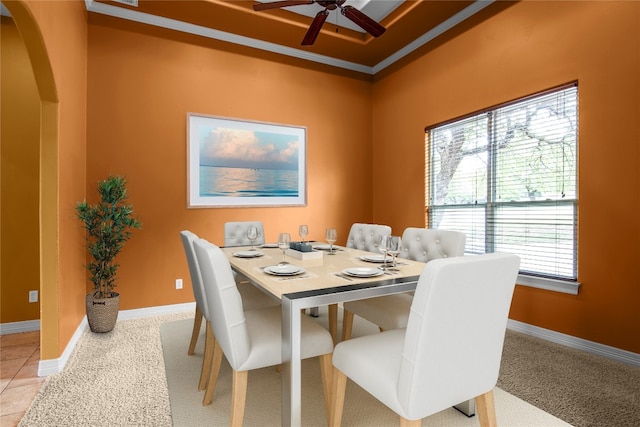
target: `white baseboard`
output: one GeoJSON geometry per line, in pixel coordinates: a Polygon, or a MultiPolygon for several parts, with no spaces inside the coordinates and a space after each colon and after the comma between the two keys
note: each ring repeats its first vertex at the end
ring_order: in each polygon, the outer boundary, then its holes
{"type": "Polygon", "coordinates": [[[40,319],[35,320],[22,321],[16,322],[12,322],[0,324],[0,335],[34,331],[40,330],[40,319]]]}
{"type": "MultiPolygon", "coordinates": [[[[64,368],[76,345],[88,325],[86,316],[84,316],[60,358],[55,359],[39,360],[38,376],[42,377],[61,372],[64,368]]],[[[118,316],[118,320],[128,320],[165,314],[169,314],[193,311],[195,310],[195,302],[188,303],[169,305],[119,311],[118,316]]],[[[39,320],[38,322],[38,330],[39,328],[39,320]]]]}
{"type": "Polygon", "coordinates": [[[118,316],[118,320],[128,320],[159,315],[195,311],[195,302],[191,302],[187,303],[150,307],[138,309],[124,310],[119,311],[118,316]]]}
{"type": "Polygon", "coordinates": [[[74,333],[61,356],[56,359],[52,359],[40,360],[38,368],[38,376],[41,377],[61,372],[69,359],[79,340],[88,325],[86,317],[85,315],[74,333]]]}
{"type": "MultiPolygon", "coordinates": [[[[640,354],[597,343],[539,327],[521,322],[509,319],[507,327],[512,330],[523,333],[573,348],[601,356],[624,363],[640,367],[640,354]]],[[[85,316],[79,325],[60,358],[55,359],[41,360],[39,364],[38,376],[44,376],[61,372],[66,364],[77,343],[88,324],[85,316]]],[[[184,312],[190,312],[195,310],[195,302],[119,311],[118,320],[127,320],[152,316],[184,312]]],[[[2,324],[2,333],[25,332],[23,331],[40,330],[38,321],[17,322],[2,324]]]]}
{"type": "Polygon", "coordinates": [[[640,354],[635,353],[602,344],[554,331],[517,321],[509,319],[507,326],[509,329],[520,332],[575,349],[580,350],[607,358],[620,362],[636,366],[640,366],[640,354]]]}

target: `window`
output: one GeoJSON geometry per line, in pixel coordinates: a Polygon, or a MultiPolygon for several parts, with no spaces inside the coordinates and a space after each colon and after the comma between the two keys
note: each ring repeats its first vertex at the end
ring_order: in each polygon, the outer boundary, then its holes
{"type": "Polygon", "coordinates": [[[575,282],[577,278],[577,177],[578,89],[576,84],[567,86],[506,104],[438,126],[426,129],[426,192],[427,222],[429,227],[463,231],[467,236],[466,253],[471,254],[502,251],[518,254],[521,259],[520,274],[555,281],[575,282]]]}

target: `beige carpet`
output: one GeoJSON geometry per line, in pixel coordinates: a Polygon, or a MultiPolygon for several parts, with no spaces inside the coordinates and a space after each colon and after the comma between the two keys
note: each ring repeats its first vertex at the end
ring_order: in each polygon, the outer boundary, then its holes
{"type": "MultiPolygon", "coordinates": [[[[196,391],[202,356],[203,337],[199,342],[196,355],[186,356],[192,325],[192,313],[157,316],[133,320],[119,321],[112,332],[105,334],[94,334],[87,330],[79,341],[63,372],[49,376],[20,423],[20,427],[79,426],[105,427],[118,426],[180,427],[187,426],[226,426],[229,422],[230,388],[230,368],[224,363],[213,404],[206,407],[201,406],[203,392],[196,391]]],[[[272,367],[250,373],[245,426],[280,426],[280,375],[272,367]]],[[[398,426],[397,417],[358,387],[350,383],[347,394],[343,426],[398,426]]],[[[501,390],[496,390],[497,417],[500,426],[568,426],[564,422],[501,390]]],[[[317,361],[311,360],[303,363],[303,426],[326,426],[317,361]]],[[[424,420],[423,426],[478,426],[477,417],[469,419],[451,408],[424,420]]],[[[354,335],[376,332],[375,327],[356,317],[354,335]]],[[[326,323],[326,312],[321,310],[320,322],[326,323]]]]}
{"type": "Polygon", "coordinates": [[[188,317],[184,314],[151,317],[133,320],[119,321],[112,332],[101,334],[92,333],[86,328],[62,373],[50,375],[20,422],[19,427],[114,426],[147,426],[152,427],[171,426],[172,424],[160,337],[160,325],[165,322],[188,317]]]}
{"type": "Polygon", "coordinates": [[[640,367],[627,364],[544,340],[539,338],[508,330],[506,336],[498,386],[518,397],[576,426],[583,427],[640,427],[640,367]]]}
{"type": "MultiPolygon", "coordinates": [[[[160,326],[173,423],[177,427],[213,425],[224,426],[229,424],[231,383],[231,370],[225,360],[222,367],[213,402],[206,407],[201,404],[203,393],[197,390],[197,386],[202,359],[204,337],[202,332],[194,356],[186,355],[192,327],[192,318],[165,323],[160,326]]],[[[280,375],[273,367],[250,372],[244,426],[280,426],[280,375]]],[[[343,425],[369,427],[399,425],[399,419],[396,415],[353,383],[349,382],[345,403],[343,425]]],[[[570,426],[565,422],[500,389],[495,389],[497,419],[500,426],[526,426],[537,427],[570,426]]],[[[322,397],[322,389],[317,359],[303,361],[303,426],[327,426],[322,397]]],[[[423,419],[423,426],[479,426],[477,417],[468,418],[453,408],[423,419]]],[[[374,326],[356,317],[354,336],[377,331],[374,326]]],[[[326,317],[321,310],[320,322],[326,322],[326,317]]]]}

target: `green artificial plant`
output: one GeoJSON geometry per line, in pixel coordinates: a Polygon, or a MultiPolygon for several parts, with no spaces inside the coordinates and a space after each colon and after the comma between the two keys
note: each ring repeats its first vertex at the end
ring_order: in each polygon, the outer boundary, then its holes
{"type": "Polygon", "coordinates": [[[109,298],[119,295],[114,292],[119,264],[114,261],[132,234],[132,229],[141,229],[141,224],[135,216],[132,205],[127,204],[126,180],[120,176],[110,176],[106,179],[98,182],[98,191],[101,197],[101,201],[94,205],[89,205],[86,201],[77,203],[76,208],[78,218],[83,222],[87,232],[86,238],[88,251],[93,259],[85,266],[91,274],[89,280],[93,283],[93,298],[109,298]]]}

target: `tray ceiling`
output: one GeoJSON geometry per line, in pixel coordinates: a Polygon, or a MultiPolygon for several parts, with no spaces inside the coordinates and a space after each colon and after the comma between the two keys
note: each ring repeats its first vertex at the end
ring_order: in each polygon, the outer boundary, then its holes
{"type": "Polygon", "coordinates": [[[346,3],[358,8],[387,28],[386,33],[375,39],[358,28],[351,28],[351,23],[342,16],[332,15],[326,21],[315,43],[310,46],[301,46],[301,41],[316,13],[324,8],[316,4],[257,12],[253,10],[254,1],[192,0],[169,0],[161,1],[139,0],[85,0],[88,11],[198,35],[263,50],[373,75],[415,50],[455,27],[480,11],[492,5],[495,0],[425,1],[376,0],[350,0],[346,3]]]}

